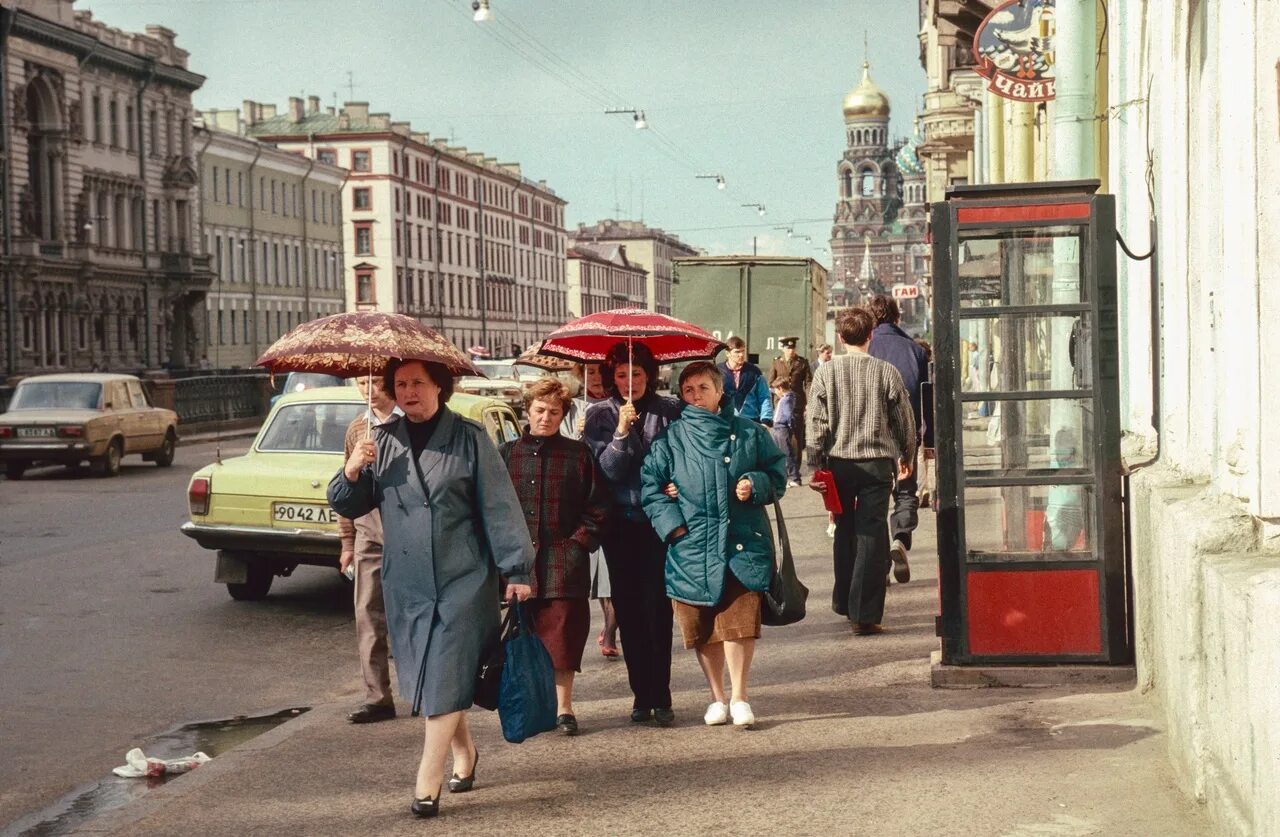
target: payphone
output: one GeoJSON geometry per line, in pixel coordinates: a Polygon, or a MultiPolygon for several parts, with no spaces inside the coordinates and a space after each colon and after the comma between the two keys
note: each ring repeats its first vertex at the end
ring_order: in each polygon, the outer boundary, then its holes
{"type": "Polygon", "coordinates": [[[1133,658],[1127,624],[1119,416],[1118,343],[1114,197],[1097,193],[1098,181],[957,186],[932,210],[940,612],[938,623],[943,665],[1079,663],[1128,664],[1133,658]]]}

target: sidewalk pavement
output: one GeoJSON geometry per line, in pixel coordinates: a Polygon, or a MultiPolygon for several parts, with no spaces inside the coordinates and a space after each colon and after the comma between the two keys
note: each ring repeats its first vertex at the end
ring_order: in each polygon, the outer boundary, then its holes
{"type": "Polygon", "coordinates": [[[321,706],[91,823],[77,833],[122,835],[221,834],[323,835],[455,833],[565,835],[715,834],[996,835],[1201,835],[1213,833],[1204,812],[1176,789],[1160,724],[1146,698],[1127,688],[934,690],[928,683],[936,598],[933,515],[924,512],[912,563],[912,582],[889,588],[885,635],[857,638],[831,609],[830,545],[820,504],[809,491],[794,490],[784,501],[802,579],[812,589],[807,619],[795,626],[765,629],[753,664],[751,702],[760,722],[750,731],[701,724],[709,696],[692,652],[677,647],[673,670],[676,728],[631,725],[624,665],[604,660],[591,644],[575,689],[581,736],[572,739],[548,733],[516,746],[503,743],[495,714],[473,708],[469,716],[481,756],[474,792],[444,796],[440,820],[420,822],[407,811],[422,742],[422,719],[406,718],[357,727],[342,720],[360,694],[354,657],[349,701],[321,706]]]}

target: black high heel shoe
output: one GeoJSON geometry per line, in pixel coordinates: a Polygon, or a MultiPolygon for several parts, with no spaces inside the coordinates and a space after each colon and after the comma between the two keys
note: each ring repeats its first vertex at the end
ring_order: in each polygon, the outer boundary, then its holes
{"type": "Polygon", "coordinates": [[[476,767],[478,764],[478,750],[474,750],[472,770],[468,776],[462,777],[455,773],[450,778],[448,784],[451,793],[461,793],[469,791],[473,788],[476,775],[476,767]]]}
{"type": "Polygon", "coordinates": [[[415,798],[412,802],[410,808],[411,812],[416,816],[420,818],[432,818],[438,816],[439,812],[441,792],[438,790],[434,798],[429,796],[422,798],[415,798]]]}

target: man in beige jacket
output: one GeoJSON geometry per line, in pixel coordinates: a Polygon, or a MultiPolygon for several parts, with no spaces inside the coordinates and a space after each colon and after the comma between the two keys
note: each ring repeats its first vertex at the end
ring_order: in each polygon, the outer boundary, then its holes
{"type": "MultiPolygon", "coordinates": [[[[354,596],[357,642],[361,669],[366,691],[364,703],[347,716],[351,723],[370,723],[395,718],[395,709],[390,684],[387,624],[381,581],[383,529],[379,511],[375,510],[355,520],[339,516],[338,523],[342,547],[340,566],[345,573],[354,561],[354,596]]],[[[381,377],[361,377],[356,380],[361,393],[372,404],[372,424],[380,424],[392,417],[395,406],[393,398],[385,392],[381,377]]],[[[349,458],[354,447],[366,438],[369,428],[369,416],[360,416],[351,423],[346,432],[344,448],[344,461],[349,458]]]]}

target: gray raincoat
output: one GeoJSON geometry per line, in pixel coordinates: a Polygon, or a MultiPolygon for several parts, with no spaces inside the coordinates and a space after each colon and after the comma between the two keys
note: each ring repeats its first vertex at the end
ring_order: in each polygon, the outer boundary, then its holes
{"type": "Polygon", "coordinates": [[[419,480],[403,418],[395,418],[373,430],[378,459],[353,483],[339,470],[328,486],[328,500],[337,513],[353,520],[379,508],[384,528],[383,587],[388,626],[401,698],[412,698],[412,710],[430,716],[467,709],[472,704],[476,674],[483,651],[496,639],[499,628],[499,571],[511,582],[528,584],[535,554],[515,491],[499,453],[480,426],[442,407],[444,414],[419,459],[423,478],[419,480]]]}

